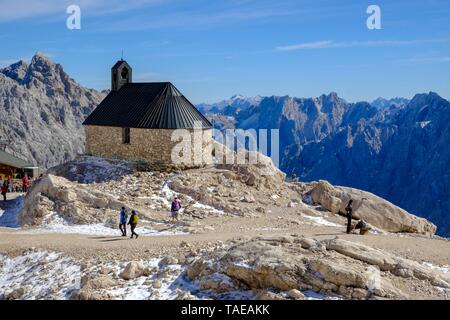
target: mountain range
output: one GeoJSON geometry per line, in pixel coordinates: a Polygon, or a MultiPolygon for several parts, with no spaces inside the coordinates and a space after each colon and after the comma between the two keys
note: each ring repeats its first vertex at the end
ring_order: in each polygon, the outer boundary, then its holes
{"type": "Polygon", "coordinates": [[[75,155],[84,152],[84,131],[82,127],[82,122],[103,99],[105,93],[83,87],[65,73],[62,66],[53,62],[41,54],[36,54],[28,65],[25,61],[20,61],[0,70],[0,140],[7,142],[7,151],[42,167],[48,168],[73,159],[75,155]]]}
{"type": "Polygon", "coordinates": [[[403,98],[386,99],[380,98],[372,102],[349,103],[334,93],[314,98],[298,98],[287,96],[277,96],[248,98],[241,96],[234,96],[229,100],[213,104],[200,104],[199,108],[219,128],[267,129],[280,128],[280,168],[290,176],[294,175],[302,181],[328,180],[333,184],[352,187],[372,192],[415,214],[426,218],[438,225],[438,234],[450,235],[450,154],[448,147],[450,143],[450,102],[432,92],[426,94],[418,94],[410,100],[403,98]]]}
{"type": "MultiPolygon", "coordinates": [[[[196,106],[219,128],[265,129],[280,128],[280,168],[290,176],[294,175],[303,181],[327,180],[331,183],[370,191],[417,215],[436,223],[439,235],[450,235],[450,152],[447,148],[450,144],[450,103],[435,93],[419,94],[410,100],[403,98],[385,99],[380,97],[374,101],[350,103],[333,93],[313,98],[299,98],[287,96],[251,97],[236,95],[227,100],[211,104],[200,104],[196,106]]],[[[29,63],[21,61],[0,70],[0,140],[7,142],[7,151],[43,167],[48,168],[71,160],[84,151],[84,133],[82,122],[102,100],[107,92],[84,88],[68,75],[60,64],[55,63],[42,54],[36,54],[29,63]]]]}

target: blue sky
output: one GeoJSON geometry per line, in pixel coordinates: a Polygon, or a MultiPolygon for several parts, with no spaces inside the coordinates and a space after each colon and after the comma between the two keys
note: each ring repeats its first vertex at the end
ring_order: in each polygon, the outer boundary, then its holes
{"type": "Polygon", "coordinates": [[[99,89],[110,88],[110,68],[120,56],[123,48],[125,59],[133,66],[135,82],[172,81],[193,103],[218,101],[237,93],[249,96],[260,95],[291,95],[301,97],[316,96],[334,91],[349,101],[371,100],[380,96],[387,97],[402,96],[410,98],[416,93],[433,91],[450,100],[450,0],[335,1],[323,0],[308,1],[280,0],[276,1],[258,0],[73,0],[0,0],[0,67],[20,59],[29,60],[35,52],[43,52],[62,65],[69,74],[83,85],[99,89]],[[81,7],[81,30],[67,30],[66,25],[66,7],[75,3],[81,7]],[[366,27],[367,7],[372,4],[380,5],[382,30],[370,30],[366,27]]]}

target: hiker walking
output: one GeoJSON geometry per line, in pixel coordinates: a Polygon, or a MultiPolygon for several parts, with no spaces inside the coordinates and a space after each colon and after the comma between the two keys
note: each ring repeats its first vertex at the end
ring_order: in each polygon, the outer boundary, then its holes
{"type": "Polygon", "coordinates": [[[6,195],[7,195],[9,187],[8,182],[7,183],[6,179],[1,187],[1,194],[3,197],[3,201],[6,201],[7,199],[6,195]]]}
{"type": "Polygon", "coordinates": [[[122,233],[122,236],[126,236],[127,221],[128,215],[126,210],[125,207],[122,207],[120,213],[120,215],[119,228],[122,233]]]}
{"type": "Polygon", "coordinates": [[[131,228],[131,238],[132,240],[134,235],[136,236],[136,240],[138,238],[138,234],[134,231],[139,221],[139,219],[135,211],[133,210],[132,210],[131,214],[128,225],[129,224],[131,228]]]}
{"type": "Polygon", "coordinates": [[[346,210],[347,218],[347,234],[350,234],[351,230],[352,215],[353,211],[353,200],[351,199],[348,203],[348,204],[345,209],[346,210]]]}
{"type": "Polygon", "coordinates": [[[27,177],[26,173],[22,179],[22,192],[26,193],[28,190],[30,183],[28,176],[27,177]]]}
{"type": "Polygon", "coordinates": [[[181,208],[181,201],[177,198],[179,197],[175,196],[172,202],[171,207],[171,211],[172,223],[175,223],[175,221],[179,221],[178,215],[181,208]]]}

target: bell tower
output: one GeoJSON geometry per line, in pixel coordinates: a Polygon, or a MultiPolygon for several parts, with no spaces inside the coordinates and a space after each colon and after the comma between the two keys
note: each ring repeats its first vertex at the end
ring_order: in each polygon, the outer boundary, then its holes
{"type": "Polygon", "coordinates": [[[118,61],[117,61],[115,65],[112,67],[111,72],[111,90],[114,91],[118,91],[124,84],[133,82],[132,81],[132,69],[128,63],[124,60],[122,59],[118,61]]]}

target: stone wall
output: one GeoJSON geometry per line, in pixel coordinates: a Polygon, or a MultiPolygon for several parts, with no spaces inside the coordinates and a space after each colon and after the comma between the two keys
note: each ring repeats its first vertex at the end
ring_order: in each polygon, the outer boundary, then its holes
{"type": "Polygon", "coordinates": [[[139,160],[157,164],[190,166],[194,167],[207,164],[212,162],[206,154],[211,154],[210,148],[212,144],[212,129],[198,130],[186,129],[184,139],[192,140],[190,154],[189,158],[192,159],[186,163],[181,164],[172,162],[172,151],[174,147],[180,148],[180,140],[172,141],[172,136],[175,130],[171,129],[130,129],[130,143],[126,144],[122,143],[122,128],[101,126],[85,126],[86,138],[86,153],[97,156],[118,158],[134,160],[139,160]],[[200,161],[194,161],[194,152],[198,152],[200,144],[206,152],[200,161]],[[202,141],[201,145],[198,141],[202,141]]]}

